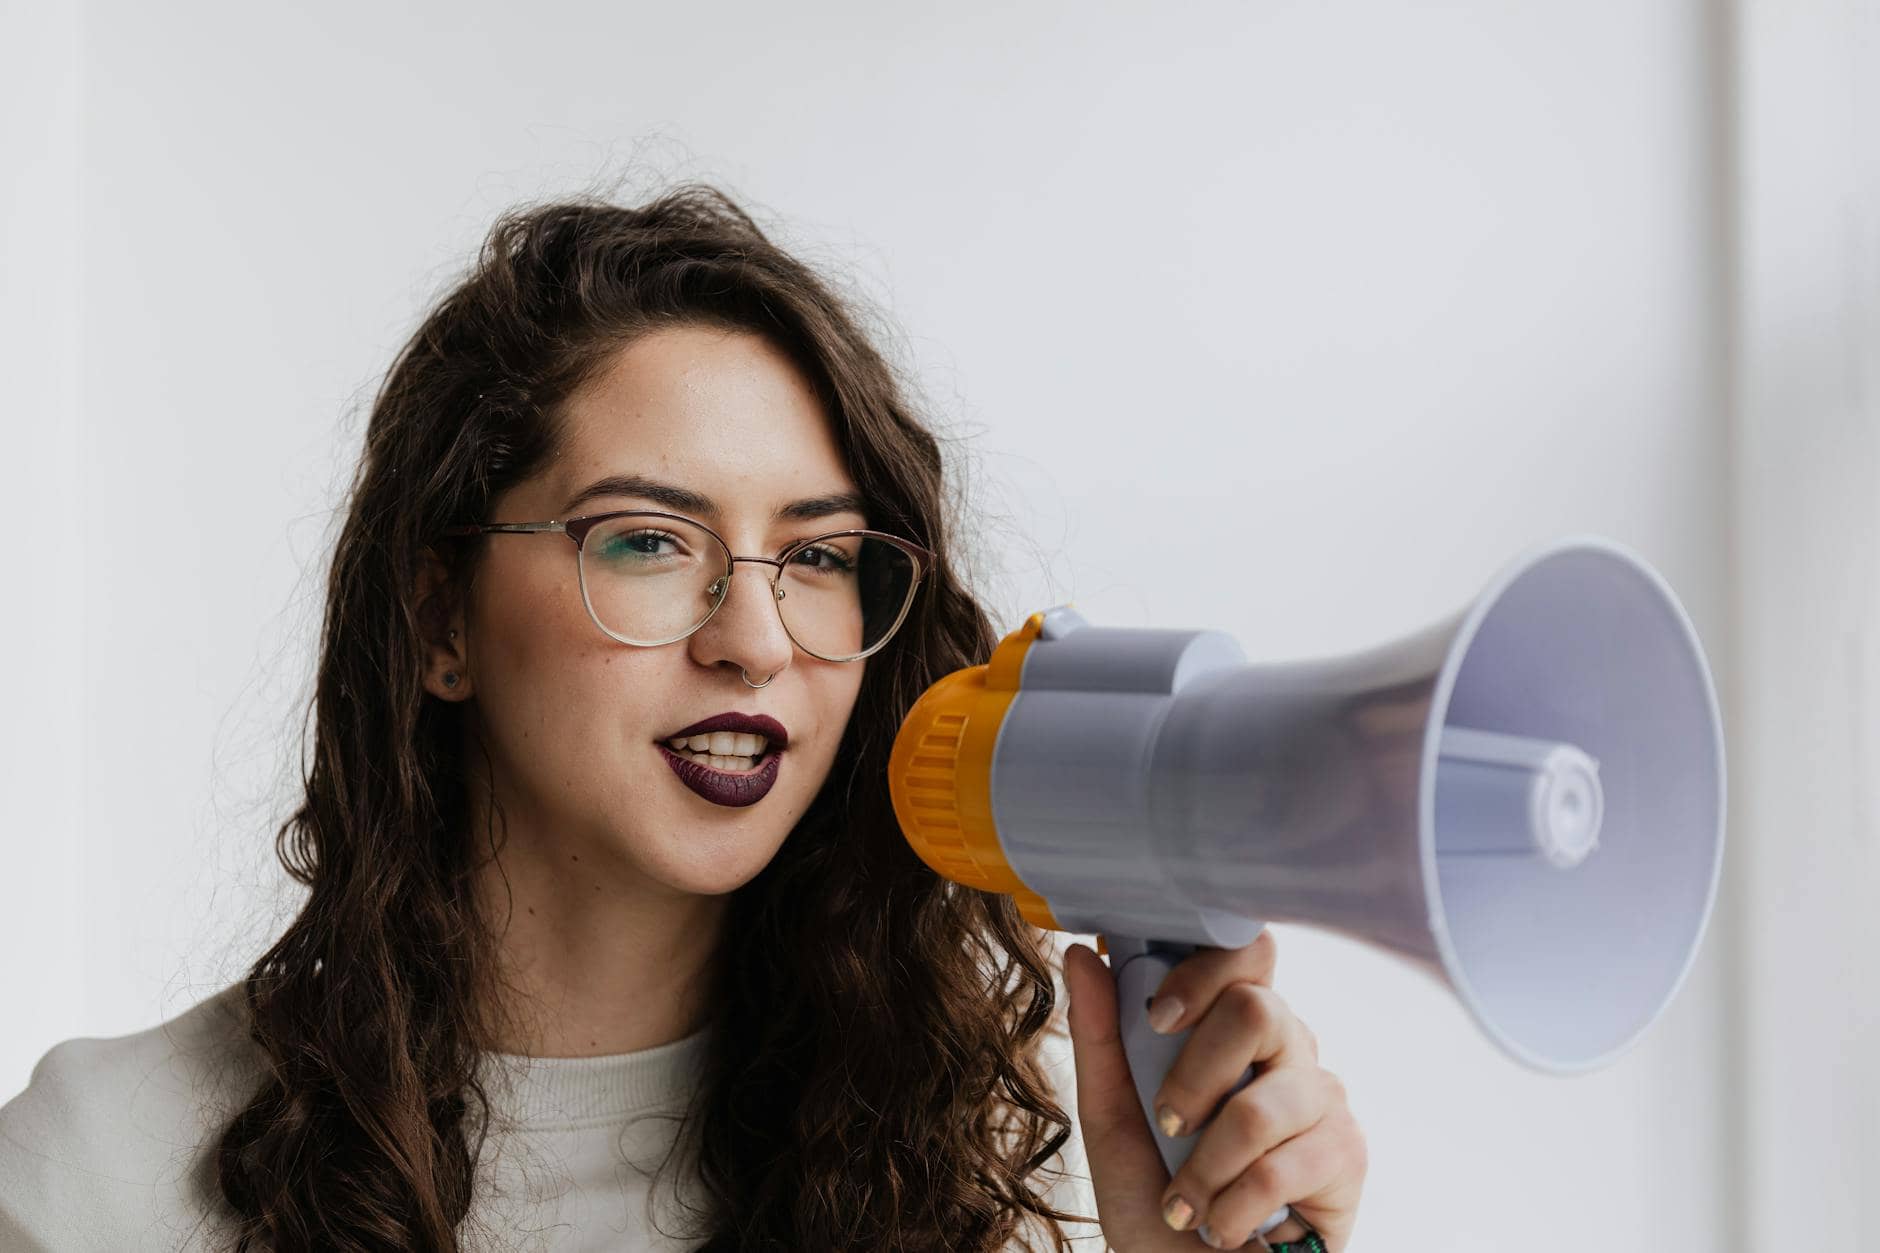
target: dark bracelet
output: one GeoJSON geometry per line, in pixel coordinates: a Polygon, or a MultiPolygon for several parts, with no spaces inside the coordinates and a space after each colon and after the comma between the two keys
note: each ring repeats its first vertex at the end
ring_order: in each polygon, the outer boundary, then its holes
{"type": "Polygon", "coordinates": [[[1317,1231],[1309,1231],[1301,1240],[1268,1245],[1272,1253],[1328,1253],[1317,1231]]]}

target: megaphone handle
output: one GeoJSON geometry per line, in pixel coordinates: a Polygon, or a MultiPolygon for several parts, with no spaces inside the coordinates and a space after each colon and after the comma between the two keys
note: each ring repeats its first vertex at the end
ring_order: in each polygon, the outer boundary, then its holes
{"type": "MultiPolygon", "coordinates": [[[[1129,1067],[1148,1126],[1172,1178],[1191,1153],[1200,1130],[1208,1124],[1226,1100],[1256,1078],[1251,1065],[1218,1104],[1184,1136],[1173,1139],[1162,1134],[1156,1118],[1154,1097],[1193,1029],[1170,1035],[1157,1034],[1147,1021],[1147,1005],[1168,973],[1184,958],[1201,947],[1193,944],[1105,935],[1105,945],[1112,957],[1119,1015],[1119,1029],[1129,1067]]],[[[1262,1237],[1285,1222],[1290,1215],[1290,1206],[1284,1206],[1255,1230],[1262,1237]]]]}

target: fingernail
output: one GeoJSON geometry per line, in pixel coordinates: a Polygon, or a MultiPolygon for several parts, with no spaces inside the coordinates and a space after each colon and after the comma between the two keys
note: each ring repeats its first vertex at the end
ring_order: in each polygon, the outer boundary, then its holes
{"type": "Polygon", "coordinates": [[[1171,1138],[1179,1137],[1183,1134],[1185,1125],[1181,1116],[1171,1107],[1167,1105],[1160,1105],[1157,1114],[1158,1123],[1164,1136],[1171,1138]]]}
{"type": "Polygon", "coordinates": [[[1164,1206],[1163,1215],[1168,1226],[1177,1231],[1186,1230],[1195,1215],[1191,1206],[1180,1195],[1170,1199],[1164,1206]]]}
{"type": "Polygon", "coordinates": [[[1152,1002],[1147,1019],[1153,1030],[1161,1034],[1167,1034],[1181,1016],[1184,1009],[1183,1001],[1172,997],[1158,997],[1152,1002]]]}
{"type": "Polygon", "coordinates": [[[1211,1247],[1219,1249],[1237,1248],[1244,1247],[1244,1243],[1240,1245],[1229,1245],[1222,1239],[1214,1235],[1206,1224],[1197,1229],[1197,1233],[1203,1241],[1211,1247]]]}

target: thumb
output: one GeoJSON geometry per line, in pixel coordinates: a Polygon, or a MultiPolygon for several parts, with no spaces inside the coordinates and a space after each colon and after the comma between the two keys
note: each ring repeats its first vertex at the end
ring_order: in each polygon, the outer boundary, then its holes
{"type": "Polygon", "coordinates": [[[1065,950],[1064,967],[1080,1123],[1093,1187],[1107,1230],[1142,1231],[1166,1230],[1157,1207],[1169,1177],[1140,1103],[1121,1039],[1113,973],[1091,947],[1075,943],[1065,950]]]}

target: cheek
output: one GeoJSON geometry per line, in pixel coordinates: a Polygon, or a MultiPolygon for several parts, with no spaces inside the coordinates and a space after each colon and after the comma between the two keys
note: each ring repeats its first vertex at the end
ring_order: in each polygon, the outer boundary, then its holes
{"type": "Polygon", "coordinates": [[[846,734],[847,727],[856,712],[855,707],[863,676],[861,664],[816,663],[824,669],[817,677],[818,734],[814,760],[817,774],[824,777],[833,766],[846,734]]]}
{"type": "Polygon", "coordinates": [[[552,750],[564,760],[581,756],[596,726],[621,721],[617,709],[612,719],[602,716],[616,702],[617,676],[611,671],[621,651],[596,628],[588,616],[569,570],[558,570],[553,562],[513,563],[490,571],[491,577],[479,584],[472,658],[480,715],[490,738],[515,753],[525,746],[537,751],[552,750]]]}

